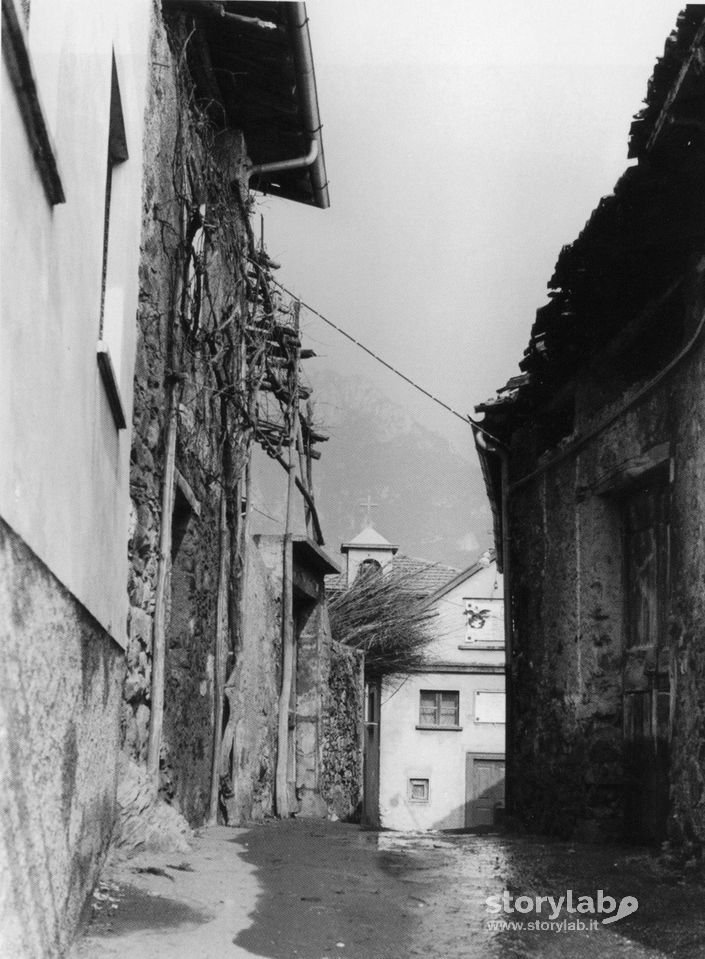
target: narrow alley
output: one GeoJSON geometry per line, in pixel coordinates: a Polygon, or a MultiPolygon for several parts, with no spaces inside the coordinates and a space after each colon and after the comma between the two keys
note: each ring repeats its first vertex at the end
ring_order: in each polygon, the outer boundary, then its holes
{"type": "Polygon", "coordinates": [[[705,959],[705,4],[658,0],[568,4],[295,0],[2,0],[2,279],[0,336],[0,959],[705,959]]]}
{"type": "Polygon", "coordinates": [[[705,952],[705,889],[701,877],[656,857],[655,851],[632,847],[568,843],[490,834],[368,832],[353,824],[289,820],[233,829],[217,827],[202,831],[189,854],[149,854],[111,866],[94,897],[94,918],[70,959],[108,959],[117,955],[140,959],[209,959],[252,956],[273,959],[390,959],[413,956],[449,959],[516,959],[523,957],[625,957],[647,959],[669,956],[695,959],[705,952]],[[638,909],[615,922],[602,923],[620,909],[608,899],[638,909]],[[587,913],[588,897],[597,906],[602,895],[602,912],[587,913]],[[504,903],[517,909],[505,913],[504,903]]]}

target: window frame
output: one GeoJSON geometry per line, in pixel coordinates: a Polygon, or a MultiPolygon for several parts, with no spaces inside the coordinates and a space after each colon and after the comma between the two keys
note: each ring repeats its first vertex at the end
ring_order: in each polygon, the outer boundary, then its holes
{"type": "Polygon", "coordinates": [[[460,722],[460,690],[420,689],[419,694],[419,707],[417,729],[428,730],[458,731],[462,729],[460,722]],[[443,697],[454,697],[454,723],[449,723],[442,722],[444,712],[443,701],[443,697]],[[428,708],[424,709],[423,697],[435,696],[434,711],[434,721],[428,721],[424,714],[428,715],[428,708]]]}
{"type": "Polygon", "coordinates": [[[13,0],[2,0],[2,46],[3,56],[17,101],[32,155],[41,180],[47,201],[52,206],[66,203],[66,198],[57,159],[57,152],[51,136],[42,105],[26,37],[26,29],[19,17],[13,0]]]}
{"type": "Polygon", "coordinates": [[[430,803],[430,782],[429,778],[423,777],[409,777],[407,794],[409,802],[416,803],[430,803]],[[417,797],[413,795],[413,789],[416,784],[422,784],[422,788],[425,788],[425,795],[422,797],[417,797]]]}
{"type": "Polygon", "coordinates": [[[109,253],[111,242],[111,218],[116,205],[113,187],[113,169],[129,159],[118,73],[114,49],[111,61],[111,87],[109,125],[106,163],[101,284],[97,346],[96,355],[100,375],[108,400],[115,426],[118,431],[126,429],[127,422],[120,392],[118,378],[107,340],[106,327],[124,323],[122,317],[111,317],[106,320],[106,295],[108,287],[109,265],[109,253]]]}

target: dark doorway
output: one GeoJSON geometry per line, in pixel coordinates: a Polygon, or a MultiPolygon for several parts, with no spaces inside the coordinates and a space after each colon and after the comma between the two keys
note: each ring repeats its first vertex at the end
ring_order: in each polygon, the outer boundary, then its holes
{"type": "Polygon", "coordinates": [[[670,683],[668,660],[667,630],[669,597],[669,488],[662,482],[642,487],[624,501],[626,613],[625,652],[623,683],[623,718],[625,785],[625,836],[633,841],[658,842],[665,838],[668,811],[670,683]]]}
{"type": "Polygon", "coordinates": [[[363,799],[361,820],[363,825],[373,828],[380,828],[379,803],[380,775],[380,713],[381,683],[377,681],[370,681],[366,686],[365,721],[365,731],[363,761],[363,799]]]}

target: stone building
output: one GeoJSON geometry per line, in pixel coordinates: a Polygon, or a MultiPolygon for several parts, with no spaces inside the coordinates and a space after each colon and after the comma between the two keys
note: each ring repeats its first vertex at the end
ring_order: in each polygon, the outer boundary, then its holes
{"type": "Polygon", "coordinates": [[[2,243],[3,271],[0,345],[0,825],[0,954],[15,957],[50,957],[64,952],[94,882],[113,829],[119,744],[119,715],[127,625],[127,544],[129,501],[130,420],[138,290],[143,130],[149,49],[150,7],[140,0],[96,4],[86,0],[36,0],[31,4],[4,0],[2,7],[2,243]],[[112,195],[106,188],[106,166],[112,173],[112,195]],[[119,204],[120,217],[109,216],[119,204]]]}
{"type": "Polygon", "coordinates": [[[685,7],[650,80],[645,105],[630,127],[629,156],[634,160],[609,196],[602,199],[579,237],[560,254],[550,288],[550,303],[538,311],[519,374],[478,410],[485,414],[476,438],[493,507],[510,622],[508,658],[508,802],[510,811],[532,829],[586,837],[620,836],[638,840],[701,844],[705,838],[705,783],[702,761],[705,738],[703,632],[705,628],[705,211],[705,141],[704,6],[685,7]]]}
{"type": "Polygon", "coordinates": [[[282,295],[274,279],[274,267],[251,226],[252,188],[325,209],[328,198],[312,53],[304,5],[292,3],[191,4],[168,0],[153,32],[145,168],[131,480],[129,643],[122,720],[125,751],[136,765],[145,765],[154,787],[194,825],[220,817],[231,823],[272,814],[350,814],[357,804],[357,786],[351,780],[346,799],[335,776],[336,762],[346,769],[348,741],[339,735],[341,722],[355,739],[360,733],[355,711],[359,664],[352,653],[333,647],[327,624],[322,576],[338,569],[326,556],[312,492],[311,468],[323,438],[312,423],[302,365],[313,352],[301,348],[297,305],[282,295]],[[350,724],[326,689],[328,672],[339,666],[350,679],[350,724]],[[277,502],[262,499],[263,486],[277,502]]]}
{"type": "Polygon", "coordinates": [[[350,761],[360,737],[361,663],[331,641],[321,583],[337,567],[326,557],[311,488],[311,467],[322,439],[307,408],[297,307],[277,291],[270,262],[250,223],[255,189],[325,209],[328,199],[312,55],[303,3],[87,2],[83,0],[3,0],[2,161],[3,318],[0,328],[0,769],[0,953],[44,958],[66,953],[110,842],[125,839],[122,803],[138,797],[140,812],[160,795],[193,824],[269,814],[349,815],[359,800],[359,774],[350,761]],[[258,480],[250,466],[255,446],[280,479],[284,518],[276,530],[262,530],[252,509],[258,480]]]}

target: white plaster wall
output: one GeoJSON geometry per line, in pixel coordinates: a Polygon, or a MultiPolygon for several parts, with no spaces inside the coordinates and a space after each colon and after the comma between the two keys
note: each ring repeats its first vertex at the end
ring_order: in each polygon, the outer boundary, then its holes
{"type": "Polygon", "coordinates": [[[28,43],[49,130],[54,142],[67,203],[52,207],[46,199],[29,147],[13,89],[3,63],[2,85],[2,323],[0,327],[0,514],[119,643],[125,642],[128,497],[130,430],[116,431],[97,365],[112,47],[116,55],[130,159],[116,170],[120,200],[111,229],[111,269],[121,277],[119,304],[123,331],[115,361],[128,425],[131,419],[141,206],[142,160],[141,150],[152,8],[150,0],[125,0],[96,3],[92,0],[32,0],[28,43]]]}
{"type": "Polygon", "coordinates": [[[438,615],[433,625],[437,639],[434,643],[431,651],[434,658],[444,662],[500,664],[504,662],[504,616],[502,576],[496,570],[496,564],[492,563],[489,567],[483,568],[438,599],[432,608],[438,615]],[[482,628],[468,628],[465,606],[468,598],[477,609],[491,611],[482,628]],[[459,645],[470,648],[458,649],[459,645]]]}
{"type": "Polygon", "coordinates": [[[380,818],[382,827],[402,830],[460,828],[465,825],[466,771],[466,753],[505,754],[505,725],[475,722],[475,691],[505,691],[504,672],[477,672],[484,667],[503,667],[505,658],[504,641],[502,578],[493,562],[457,584],[431,606],[438,614],[433,624],[436,638],[428,650],[428,661],[472,668],[473,672],[432,671],[389,678],[383,690],[380,735],[380,818]],[[418,729],[420,690],[459,690],[460,730],[418,729]],[[465,602],[468,597],[480,608],[491,610],[483,628],[468,631],[465,602]],[[409,800],[409,780],[413,778],[429,779],[430,793],[428,803],[409,800]]]}
{"type": "Polygon", "coordinates": [[[446,673],[424,673],[393,677],[385,685],[382,696],[380,750],[380,818],[382,827],[401,830],[416,830],[458,828],[465,825],[465,767],[467,752],[504,754],[505,724],[481,724],[474,721],[474,694],[476,690],[504,691],[504,678],[502,674],[491,675],[446,673]],[[460,731],[418,729],[420,690],[459,690],[460,731]],[[429,778],[430,797],[428,802],[410,801],[408,792],[410,778],[429,778]]]}

